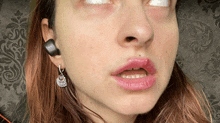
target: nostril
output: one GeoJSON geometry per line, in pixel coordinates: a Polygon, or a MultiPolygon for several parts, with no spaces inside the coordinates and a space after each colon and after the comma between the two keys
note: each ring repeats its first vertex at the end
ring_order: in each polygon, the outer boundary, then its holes
{"type": "Polygon", "coordinates": [[[137,38],[133,37],[134,36],[128,36],[130,37],[126,37],[126,41],[130,42],[131,41],[137,38]]]}

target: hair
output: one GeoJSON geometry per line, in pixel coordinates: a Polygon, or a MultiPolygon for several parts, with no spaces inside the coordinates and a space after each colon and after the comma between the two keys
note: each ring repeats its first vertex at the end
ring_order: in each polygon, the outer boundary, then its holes
{"type": "MultiPolygon", "coordinates": [[[[68,86],[65,88],[60,88],[55,84],[55,80],[59,73],[57,68],[51,61],[46,51],[44,50],[43,45],[45,41],[43,40],[41,28],[41,22],[43,18],[49,18],[49,28],[54,28],[55,12],[55,0],[37,0],[35,9],[32,16],[31,25],[29,29],[29,36],[27,48],[27,56],[25,68],[26,74],[26,82],[28,83],[27,90],[29,114],[30,115],[29,120],[30,123],[58,123],[63,122],[86,123],[95,123],[90,116],[92,115],[86,112],[84,108],[86,108],[77,98],[75,91],[74,85],[71,81],[67,73],[65,71],[64,73],[68,81],[68,86]]],[[[145,114],[138,115],[134,123],[177,123],[210,123],[211,120],[210,109],[208,102],[205,97],[204,93],[195,89],[190,83],[190,80],[186,76],[181,70],[176,62],[175,62],[173,71],[168,85],[164,92],[161,96],[154,108],[149,112],[145,114]]],[[[94,112],[90,110],[92,114],[100,118],[104,121],[99,115],[94,112]]]]}

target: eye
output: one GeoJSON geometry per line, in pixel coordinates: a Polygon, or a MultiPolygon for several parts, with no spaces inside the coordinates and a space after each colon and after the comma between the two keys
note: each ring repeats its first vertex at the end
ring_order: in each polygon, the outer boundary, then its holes
{"type": "Polygon", "coordinates": [[[169,6],[169,0],[150,0],[149,5],[154,6],[167,7],[169,6]]]}
{"type": "Polygon", "coordinates": [[[109,4],[110,2],[110,0],[86,0],[84,1],[88,4],[109,4]]]}

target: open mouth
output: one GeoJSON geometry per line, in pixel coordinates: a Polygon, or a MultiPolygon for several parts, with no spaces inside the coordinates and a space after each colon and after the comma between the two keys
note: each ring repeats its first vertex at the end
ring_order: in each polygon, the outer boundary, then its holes
{"type": "Polygon", "coordinates": [[[134,79],[146,77],[148,74],[148,73],[145,69],[141,68],[130,68],[132,69],[128,69],[116,75],[119,77],[127,79],[134,79]]]}
{"type": "Polygon", "coordinates": [[[143,59],[133,58],[135,59],[129,59],[127,64],[119,68],[114,72],[113,72],[111,76],[117,81],[118,86],[126,90],[130,90],[135,91],[144,90],[149,88],[153,86],[156,81],[156,77],[155,76],[156,70],[154,64],[151,60],[147,58],[143,59]]]}

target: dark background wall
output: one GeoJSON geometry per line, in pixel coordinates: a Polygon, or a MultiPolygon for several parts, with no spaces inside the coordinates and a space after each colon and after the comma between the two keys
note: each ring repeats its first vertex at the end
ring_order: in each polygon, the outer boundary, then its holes
{"type": "MultiPolygon", "coordinates": [[[[180,4],[178,15],[180,34],[180,43],[177,58],[176,60],[186,74],[192,79],[199,83],[193,83],[195,86],[203,89],[208,99],[213,110],[213,115],[214,123],[220,123],[220,0],[183,0],[180,4]]],[[[12,120],[16,119],[21,122],[21,118],[24,114],[26,105],[26,99],[25,76],[24,71],[25,55],[26,35],[29,12],[29,0],[0,0],[0,113],[12,120]]]]}

